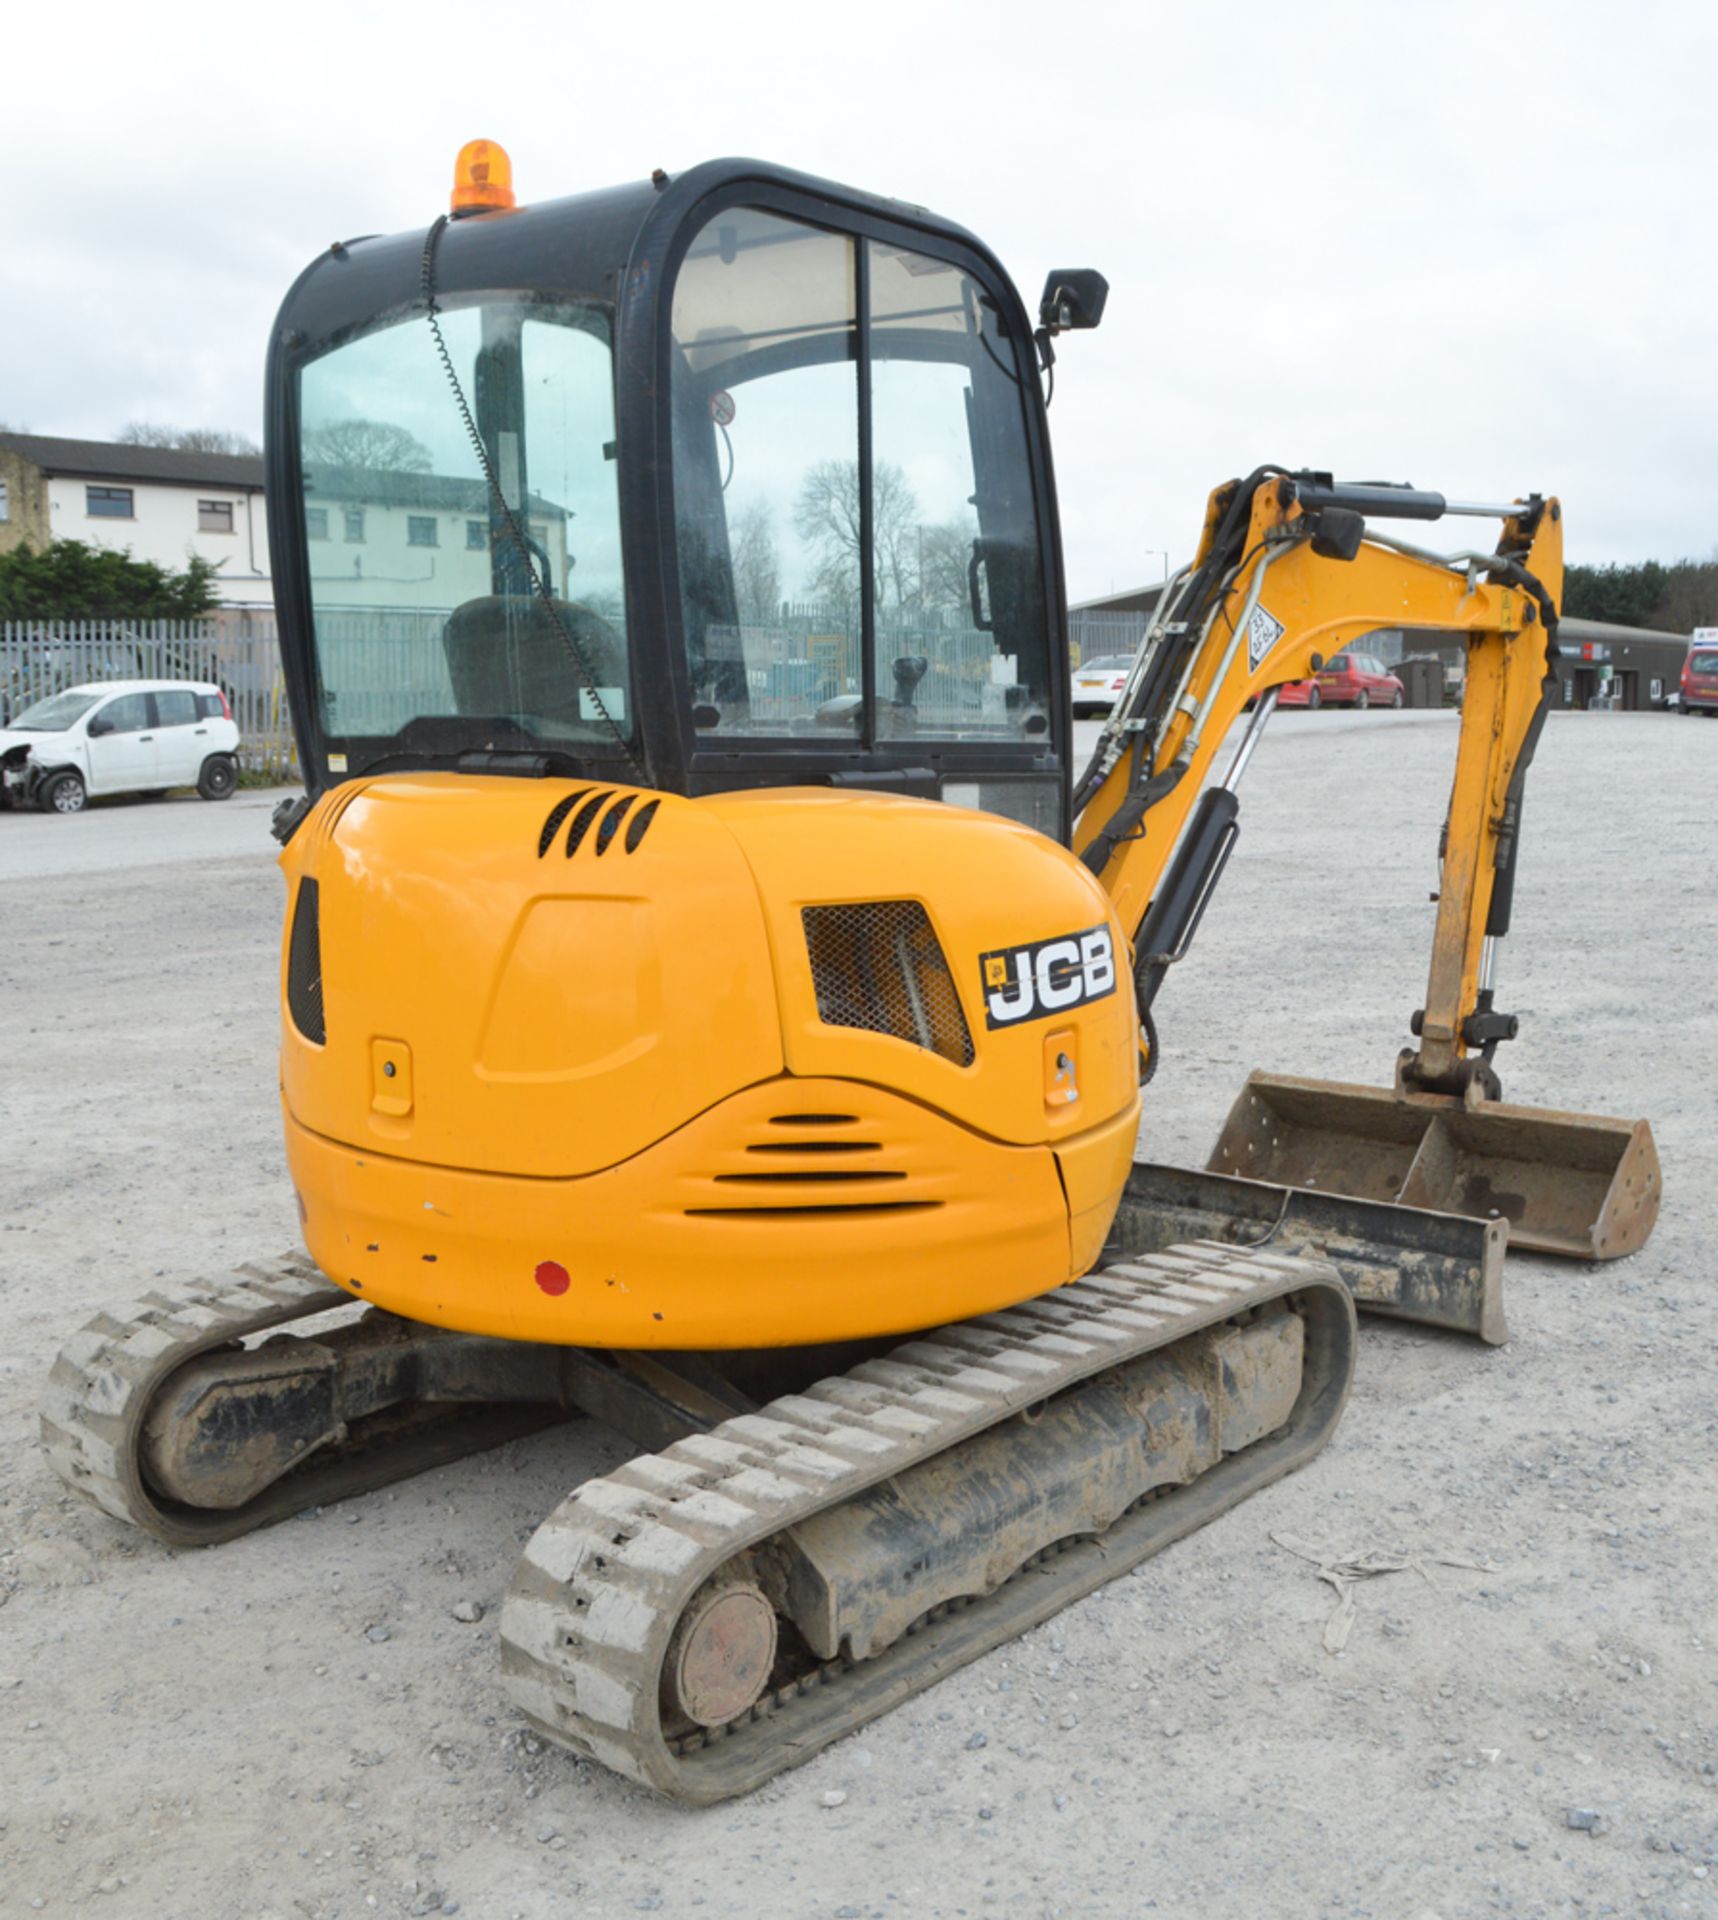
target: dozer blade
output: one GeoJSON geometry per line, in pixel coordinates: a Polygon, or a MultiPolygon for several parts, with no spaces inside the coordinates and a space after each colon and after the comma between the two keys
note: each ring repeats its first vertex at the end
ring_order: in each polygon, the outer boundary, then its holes
{"type": "Polygon", "coordinates": [[[1112,1242],[1138,1249],[1158,1249],[1194,1238],[1325,1260],[1336,1269],[1360,1309],[1476,1335],[1494,1345],[1508,1339],[1502,1303],[1502,1271],[1508,1236],[1505,1222],[1430,1211],[1324,1191],[1157,1163],[1136,1162],[1129,1176],[1112,1231],[1112,1242]]]}
{"type": "Polygon", "coordinates": [[[1644,1245],[1656,1219],[1663,1181],[1649,1124],[1493,1102],[1471,1107],[1458,1097],[1372,1088],[1254,1072],[1233,1107],[1206,1166],[1213,1173],[1433,1213],[1507,1222],[1510,1246],[1585,1260],[1615,1259],[1644,1245]]]}

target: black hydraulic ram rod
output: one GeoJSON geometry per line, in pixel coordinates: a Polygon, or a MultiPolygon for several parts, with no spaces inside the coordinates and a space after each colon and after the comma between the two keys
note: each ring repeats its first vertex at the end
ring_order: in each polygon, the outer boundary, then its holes
{"type": "Polygon", "coordinates": [[[1196,803],[1180,843],[1141,924],[1136,947],[1135,978],[1137,1001],[1142,1015],[1149,1010],[1170,966],[1185,956],[1238,835],[1238,797],[1230,788],[1220,786],[1207,789],[1196,803]]]}
{"type": "Polygon", "coordinates": [[[1449,516],[1510,518],[1530,512],[1532,503],[1493,503],[1453,501],[1439,493],[1390,484],[1333,483],[1328,475],[1303,474],[1292,477],[1293,497],[1308,514],[1330,507],[1359,512],[1373,517],[1433,521],[1449,516]]]}
{"type": "Polygon", "coordinates": [[[1196,802],[1180,841],[1141,924],[1135,945],[1135,993],[1142,1016],[1147,1015],[1168,969],[1186,954],[1238,836],[1238,786],[1277,703],[1278,690],[1272,687],[1259,698],[1247,728],[1220,783],[1206,790],[1196,802]]]}

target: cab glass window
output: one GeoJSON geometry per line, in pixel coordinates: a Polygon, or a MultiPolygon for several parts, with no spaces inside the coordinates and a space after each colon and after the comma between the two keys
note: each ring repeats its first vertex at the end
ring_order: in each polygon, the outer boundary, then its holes
{"type": "Polygon", "coordinates": [[[163,727],[193,725],[198,717],[197,695],[191,690],[161,690],[156,693],[157,723],[163,727]]]}
{"type": "Polygon", "coordinates": [[[882,742],[925,734],[947,739],[1032,737],[1047,727],[1049,639],[1021,382],[1030,375],[1029,342],[1011,342],[985,289],[954,264],[751,209],[721,211],[695,238],[677,277],[672,310],[671,405],[681,599],[695,726],[703,734],[762,737],[814,734],[882,742]]]}
{"type": "Polygon", "coordinates": [[[990,737],[1020,732],[1034,714],[1047,726],[1049,636],[1020,381],[1029,375],[1004,331],[996,305],[975,280],[952,264],[872,241],[868,243],[873,445],[873,529],[876,548],[877,736],[990,737]]]}
{"type": "Polygon", "coordinates": [[[307,545],[319,717],[330,740],[391,742],[410,728],[414,745],[439,751],[609,742],[632,724],[621,561],[610,326],[605,310],[525,296],[446,303],[440,328],[482,448],[481,458],[421,315],[382,326],[311,362],[301,373],[300,410],[306,529],[341,521],[346,542],[307,545]]]}
{"type": "Polygon", "coordinates": [[[695,240],[677,279],[672,320],[673,447],[682,609],[696,725],[731,736],[800,733],[826,728],[851,735],[860,728],[861,624],[856,271],[853,241],[768,214],[738,208],[719,215],[695,240]]]}

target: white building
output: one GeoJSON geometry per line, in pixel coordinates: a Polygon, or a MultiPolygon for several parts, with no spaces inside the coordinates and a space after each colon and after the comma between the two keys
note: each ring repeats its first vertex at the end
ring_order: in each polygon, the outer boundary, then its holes
{"type": "MultiPolygon", "coordinates": [[[[489,489],[481,479],[381,468],[332,466],[311,462],[306,469],[306,535],[311,582],[318,609],[448,612],[463,602],[489,594],[492,589],[492,534],[489,489]]],[[[536,544],[536,564],[554,593],[568,593],[567,509],[533,493],[522,521],[528,538],[536,544]]]]}
{"type": "MultiPolygon", "coordinates": [[[[215,591],[226,608],[273,610],[261,457],[199,453],[14,433],[0,433],[0,552],[65,538],[127,552],[177,571],[195,554],[216,566],[215,591]]],[[[312,467],[307,477],[306,522],[311,577],[319,607],[440,613],[492,590],[489,492],[482,480],[373,468],[312,467]]],[[[560,595],[568,592],[568,509],[533,493],[524,517],[544,575],[560,595]]]]}
{"type": "Polygon", "coordinates": [[[215,588],[224,606],[273,608],[272,585],[264,507],[262,458],[255,456],[210,454],[16,433],[0,433],[0,551],[72,538],[93,546],[128,550],[133,557],[178,570],[195,554],[216,566],[215,588]]]}

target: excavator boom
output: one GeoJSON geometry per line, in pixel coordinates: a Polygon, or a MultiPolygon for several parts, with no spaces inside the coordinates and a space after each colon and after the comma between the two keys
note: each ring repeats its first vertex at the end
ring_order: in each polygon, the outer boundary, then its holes
{"type": "Polygon", "coordinates": [[[1525,780],[1550,703],[1563,572],[1561,504],[1538,496],[1500,507],[1457,505],[1407,488],[1334,486],[1326,476],[1263,470],[1213,493],[1196,561],[1167,586],[1132,673],[1077,793],[1076,850],[1108,889],[1131,936],[1149,1074],[1156,1040],[1151,1008],[1170,967],[1185,954],[1238,833],[1236,790],[1283,684],[1312,677],[1329,657],[1386,626],[1457,635],[1466,645],[1467,671],[1425,999],[1387,1091],[1255,1073],[1235,1105],[1205,1172],[1136,1166],[1124,1204],[1172,1235],[1256,1235],[1263,1218],[1286,1245],[1330,1254],[1365,1305],[1502,1339],[1500,1222],[1516,1244],[1586,1258],[1613,1258],[1645,1240],[1656,1212],[1660,1178],[1647,1124],[1503,1105],[1493,1056],[1519,1023],[1493,1006],[1496,948],[1509,929],[1525,780]],[[1447,513],[1501,517],[1497,547],[1440,555],[1374,527],[1367,518],[1431,519],[1447,513]],[[1226,735],[1249,704],[1253,718],[1221,778],[1204,785],[1226,735]]]}

